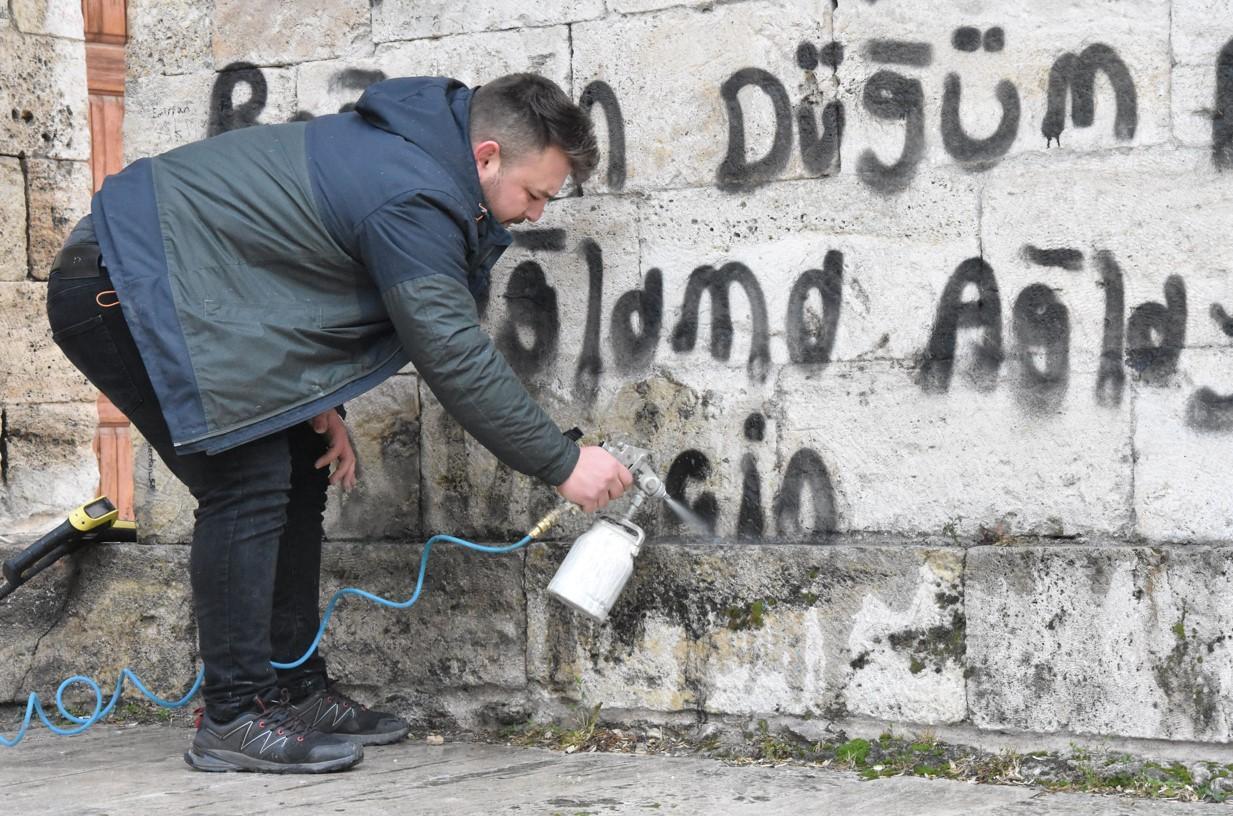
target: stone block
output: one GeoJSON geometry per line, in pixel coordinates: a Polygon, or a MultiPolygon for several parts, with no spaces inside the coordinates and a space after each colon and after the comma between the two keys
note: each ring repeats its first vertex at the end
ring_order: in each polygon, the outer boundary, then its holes
{"type": "Polygon", "coordinates": [[[27,159],[29,215],[29,261],[32,277],[46,281],[56,255],[76,223],[89,212],[93,181],[91,169],[87,162],[53,160],[27,159]]]}
{"type": "Polygon", "coordinates": [[[92,401],[96,393],[81,374],[77,372],[51,340],[45,309],[46,285],[39,282],[0,283],[0,347],[7,351],[0,361],[0,401],[10,405],[53,402],[77,402],[92,401]]]}
{"type": "Polygon", "coordinates": [[[0,158],[0,246],[7,248],[0,260],[0,281],[25,281],[28,272],[27,253],[27,218],[25,176],[20,161],[15,158],[0,158]]]}
{"type": "Polygon", "coordinates": [[[352,492],[347,493],[332,487],[326,515],[326,534],[329,539],[409,539],[420,534],[420,445],[418,377],[399,374],[375,389],[347,404],[347,422],[360,465],[360,479],[352,492]]]}
{"type": "MultiPolygon", "coordinates": [[[[349,599],[341,603],[320,648],[329,661],[332,674],[351,687],[366,690],[365,698],[418,710],[431,709],[436,696],[476,687],[497,687],[509,693],[525,686],[526,629],[522,580],[523,554],[493,555],[465,551],[447,543],[438,543],[431,552],[423,591],[415,605],[405,610],[381,608],[364,599],[349,599]]],[[[390,544],[361,543],[327,545],[323,558],[322,603],[341,586],[356,586],[394,601],[405,602],[413,596],[422,550],[419,539],[390,544]]]]}
{"type": "Polygon", "coordinates": [[[1178,142],[1185,146],[1211,149],[1213,142],[1213,121],[1220,105],[1216,98],[1217,70],[1214,60],[1210,65],[1176,65],[1173,70],[1174,86],[1172,96],[1173,133],[1178,142]]]}
{"type": "Polygon", "coordinates": [[[211,40],[215,7],[215,0],[127,0],[128,40],[125,51],[126,69],[132,78],[139,79],[156,75],[172,75],[208,71],[215,67],[211,40]]]}
{"type": "Polygon", "coordinates": [[[306,63],[297,67],[297,92],[299,109],[315,115],[332,113],[352,107],[368,85],[385,78],[408,76],[450,76],[472,87],[513,72],[534,72],[553,80],[568,93],[570,89],[569,32],[565,26],[466,35],[435,40],[381,45],[374,56],[306,63]]]}
{"type": "MultiPolygon", "coordinates": [[[[1094,532],[1128,533],[1132,526],[1132,455],[1129,399],[1119,407],[1095,408],[1087,390],[1067,385],[1046,388],[1022,379],[1012,365],[977,370],[962,356],[955,361],[952,384],[946,389],[921,387],[921,369],[898,362],[840,363],[815,376],[788,368],[780,377],[777,395],[782,416],[778,446],[779,462],[797,456],[803,481],[793,483],[791,495],[805,485],[814,485],[813,495],[833,493],[837,529],[903,533],[944,532],[954,535],[976,535],[986,528],[998,535],[1023,534],[1070,535],[1094,532]]],[[[1078,371],[1071,378],[1086,382],[1095,378],[1095,371],[1078,371]]]]}
{"type": "Polygon", "coordinates": [[[1188,349],[1180,355],[1178,377],[1165,387],[1135,386],[1134,403],[1135,497],[1136,531],[1151,540],[1184,542],[1201,541],[1224,542],[1233,539],[1233,505],[1229,502],[1228,465],[1233,448],[1233,347],[1227,344],[1216,348],[1188,349]]]}
{"type": "MultiPolygon", "coordinates": [[[[982,197],[981,233],[985,260],[992,266],[1002,292],[1003,314],[1009,319],[1006,338],[1013,338],[1014,297],[1030,284],[1044,284],[1069,312],[1070,359],[1074,365],[1093,365],[1104,349],[1107,296],[1116,292],[1117,284],[1103,285],[1102,279],[1119,280],[1124,302],[1120,313],[1108,312],[1112,327],[1122,324],[1126,349],[1160,345],[1206,346],[1227,340],[1217,324],[1208,317],[1210,303],[1228,299],[1233,237],[1224,225],[1233,196],[1225,179],[1212,170],[1207,157],[1197,150],[1141,152],[1132,163],[1122,156],[1075,158],[1056,168],[1044,158],[998,169],[990,175],[982,197]],[[1175,337],[1143,336],[1144,316],[1132,317],[1144,303],[1167,304],[1166,285],[1172,275],[1179,278],[1173,306],[1180,333],[1175,337]]],[[[1127,378],[1144,365],[1128,359],[1127,378]]],[[[1113,358],[1121,356],[1116,345],[1110,347],[1113,358]]]]}
{"type": "Polygon", "coordinates": [[[140,543],[150,545],[189,544],[192,539],[196,502],[186,487],[171,472],[134,426],[130,431],[132,437],[134,472],[134,508],[140,543]]]}
{"type": "Polygon", "coordinates": [[[528,625],[528,677],[553,694],[612,709],[757,715],[771,714],[886,717],[921,723],[955,722],[964,719],[964,621],[961,552],[944,548],[889,546],[776,546],[742,547],[685,546],[652,540],[638,558],[634,574],[605,626],[596,626],[544,593],[566,548],[535,545],[527,555],[528,625]]]}
{"type": "Polygon", "coordinates": [[[89,160],[90,140],[88,126],[84,42],[51,37],[23,35],[11,30],[0,30],[0,151],[9,156],[21,155],[81,161],[89,160]]]}
{"type": "MultiPolygon", "coordinates": [[[[352,494],[344,493],[340,487],[329,488],[324,530],[327,540],[383,539],[405,539],[419,536],[419,458],[419,412],[416,376],[399,375],[347,404],[348,424],[361,466],[360,479],[352,494]]],[[[139,434],[134,431],[134,504],[141,541],[150,544],[185,544],[191,542],[196,501],[139,434]]]]}
{"type": "Polygon", "coordinates": [[[793,149],[794,107],[803,97],[819,98],[827,81],[797,67],[798,45],[829,40],[829,7],[801,0],[776,0],[694,9],[672,9],[639,15],[573,25],[573,60],[576,91],[580,93],[593,81],[604,81],[614,91],[624,119],[628,191],[715,185],[722,177],[725,188],[752,187],[765,178],[795,178],[833,172],[833,167],[806,171],[799,151],[793,149]],[[731,116],[721,90],[729,81],[745,127],[737,142],[729,139],[731,116]],[[778,137],[784,163],[777,171],[762,173],[744,168],[769,154],[778,137]],[[777,118],[772,98],[762,86],[775,88],[782,107],[777,118]],[[733,155],[728,171],[721,173],[730,149],[733,155]]]}
{"type": "MultiPolygon", "coordinates": [[[[48,710],[54,711],[55,691],[61,680],[77,673],[92,677],[103,687],[105,705],[123,668],[128,667],[155,693],[174,700],[188,690],[196,674],[196,636],[188,578],[188,553],[186,549],[107,544],[95,546],[48,569],[0,605],[0,623],[17,638],[0,643],[0,701],[24,703],[29,692],[37,692],[48,710]]],[[[89,713],[94,701],[87,688],[75,685],[65,696],[75,710],[89,713]]],[[[18,550],[5,547],[5,558],[18,550]]],[[[138,693],[129,686],[129,699],[138,693]]]]}
{"type": "Polygon", "coordinates": [[[186,143],[193,142],[244,124],[267,124],[289,121],[296,111],[294,69],[274,68],[255,68],[250,70],[196,73],[177,76],[158,76],[138,77],[130,74],[126,87],[126,107],[124,125],[125,162],[161,153],[186,143]]]}
{"type": "Polygon", "coordinates": [[[930,320],[947,278],[960,262],[981,252],[977,231],[977,190],[970,176],[931,170],[925,182],[897,201],[878,196],[853,177],[776,183],[736,198],[706,189],[650,194],[639,206],[640,263],[644,270],[660,269],[663,281],[663,325],[656,363],[693,387],[710,387],[718,369],[729,387],[743,381],[749,389],[773,390],[776,374],[787,365],[816,369],[827,361],[916,357],[928,342],[930,320]],[[712,269],[721,270],[731,281],[726,311],[711,297],[700,296],[712,269]],[[732,325],[732,347],[715,352],[716,326],[732,325]],[[821,292],[834,290],[834,303],[821,292]],[[689,304],[691,288],[699,299],[689,304]]]}
{"type": "Polygon", "coordinates": [[[92,402],[51,404],[1,404],[4,471],[0,492],[0,529],[6,533],[43,533],[62,522],[70,510],[95,497],[99,478],[97,462],[92,447],[98,412],[92,402]]]}
{"type": "Polygon", "coordinates": [[[1101,541],[1079,546],[1043,547],[977,547],[968,551],[966,577],[968,696],[971,720],[978,728],[1100,734],[1153,739],[1229,741],[1231,728],[1227,706],[1233,663],[1228,645],[1231,550],[1197,546],[1153,548],[1111,546],[1101,541]]]}
{"type": "MultiPolygon", "coordinates": [[[[834,38],[844,51],[837,75],[849,125],[844,138],[843,165],[889,195],[913,185],[914,169],[921,163],[959,163],[978,173],[1012,155],[1045,152],[1053,162],[1077,152],[1166,143],[1170,138],[1170,88],[1169,4],[1135,0],[1100,13],[1097,27],[1094,9],[1085,3],[1057,7],[1042,15],[1037,9],[999,2],[940,7],[919,1],[879,6],[850,2],[834,12],[834,38]],[[1050,74],[1064,54],[1071,54],[1076,75],[1087,64],[1104,68],[1089,94],[1095,100],[1092,122],[1082,127],[1073,117],[1072,100],[1058,97],[1054,106],[1063,118],[1048,123],[1050,74]],[[1114,87],[1126,98],[1115,105],[1114,87]]],[[[1061,78],[1068,67],[1063,61],[1058,68],[1061,78]]]]}
{"type": "Polygon", "coordinates": [[[474,0],[452,3],[435,0],[424,2],[413,0],[383,0],[372,7],[373,40],[378,43],[397,40],[408,40],[493,30],[521,29],[577,22],[602,17],[605,10],[603,0],[580,0],[576,2],[553,0],[536,4],[528,4],[504,0],[500,2],[480,2],[474,0]]]}
{"type": "MultiPolygon", "coordinates": [[[[1216,21],[1228,21],[1233,13],[1233,3],[1228,0],[1174,0],[1171,4],[1171,43],[1174,62],[1178,65],[1204,65],[1214,69],[1217,56],[1233,36],[1233,31],[1226,25],[1212,24],[1216,21]]],[[[1178,86],[1175,80],[1174,89],[1178,86]]]]}
{"type": "Polygon", "coordinates": [[[1174,64],[1171,90],[1174,136],[1182,144],[1210,149],[1213,141],[1213,122],[1218,121],[1222,104],[1217,97],[1217,81],[1220,55],[1233,41],[1233,33],[1223,26],[1211,24],[1213,20],[1226,20],[1233,11],[1233,5],[1227,0],[1180,0],[1172,5],[1172,43],[1174,64]]]}
{"type": "Polygon", "coordinates": [[[218,68],[238,62],[260,65],[286,65],[352,54],[364,55],[371,52],[369,1],[365,0],[306,0],[292,4],[268,0],[214,0],[212,41],[214,63],[218,68]]]}
{"type": "MultiPolygon", "coordinates": [[[[0,702],[22,702],[32,690],[49,703],[60,680],[77,672],[95,677],[109,696],[122,667],[130,667],[155,693],[174,698],[186,691],[199,667],[186,547],[107,544],[94,547],[47,570],[0,604],[0,622],[7,634],[0,646],[0,702]]],[[[507,702],[527,685],[524,666],[526,644],[521,555],[488,556],[441,545],[430,557],[427,580],[419,601],[408,610],[385,609],[355,598],[340,604],[320,648],[330,662],[331,675],[376,705],[390,706],[421,721],[464,721],[481,703],[463,698],[478,697],[487,703],[494,690],[507,702]]],[[[328,544],[323,554],[322,605],[338,587],[353,585],[400,602],[412,597],[422,547],[400,544],[328,544]]],[[[28,541],[0,541],[0,558],[12,557],[28,541]]],[[[66,695],[71,702],[85,697],[75,690],[66,695]]]]}
{"type": "Polygon", "coordinates": [[[84,40],[84,23],[81,3],[76,0],[12,0],[12,20],[18,30],[27,34],[51,36],[73,40],[84,40]]]}

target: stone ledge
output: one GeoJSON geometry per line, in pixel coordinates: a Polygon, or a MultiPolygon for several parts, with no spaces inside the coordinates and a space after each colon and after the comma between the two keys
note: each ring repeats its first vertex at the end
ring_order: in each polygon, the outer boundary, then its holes
{"type": "MultiPolygon", "coordinates": [[[[493,558],[444,546],[431,557],[423,599],[410,611],[381,610],[357,600],[343,601],[324,641],[332,670],[344,684],[423,723],[467,727],[506,724],[601,704],[611,717],[668,721],[703,718],[782,717],[842,722],[856,718],[906,725],[1216,743],[1230,741],[1230,722],[1218,703],[1229,696],[1228,598],[1233,546],[1138,546],[1120,542],[1021,542],[964,548],[938,539],[831,536],[830,544],[716,545],[661,540],[647,546],[608,626],[593,626],[546,597],[546,585],[567,548],[564,542],[533,545],[525,554],[493,558]]],[[[106,545],[52,569],[0,605],[0,704],[21,702],[31,690],[48,697],[62,678],[79,671],[112,683],[121,666],[131,665],[156,692],[173,694],[188,682],[195,660],[187,576],[187,546],[106,545]]],[[[422,547],[417,544],[327,543],[322,598],[341,585],[356,585],[399,601],[411,596],[422,547]]],[[[12,556],[24,542],[9,538],[0,543],[0,558],[12,556]]]]}

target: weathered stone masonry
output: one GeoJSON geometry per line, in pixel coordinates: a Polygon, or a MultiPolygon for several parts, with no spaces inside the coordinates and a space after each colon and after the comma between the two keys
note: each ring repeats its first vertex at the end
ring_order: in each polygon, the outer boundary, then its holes
{"type": "MultiPolygon", "coordinates": [[[[283,3],[131,0],[125,146],[131,159],[229,129],[345,111],[367,84],[387,76],[446,73],[475,84],[515,69],[543,72],[592,109],[607,157],[596,178],[525,228],[497,272],[484,320],[498,345],[564,427],[634,434],[656,448],[670,489],[712,523],[721,544],[692,539],[666,514],[647,519],[651,542],[608,627],[582,623],[543,594],[579,518],[520,558],[436,552],[424,601],[408,614],[345,605],[326,640],[339,674],[423,719],[502,722],[544,713],[577,698],[634,716],[859,716],[906,723],[1213,741],[1233,739],[1229,596],[1233,438],[1233,126],[1233,4],[1226,0],[1087,2],[1043,10],[1009,2],[751,0],[722,4],[611,0],[430,4],[405,0],[283,3]]],[[[453,424],[410,370],[351,406],[367,473],[361,491],[332,502],[328,581],[408,597],[422,537],[438,531],[504,540],[554,505],[553,493],[502,468],[453,424]]],[[[56,617],[36,650],[3,646],[2,700],[69,674],[71,645],[90,631],[106,644],[80,660],[107,677],[127,663],[169,690],[188,678],[192,659],[182,567],[192,503],[145,450],[137,453],[138,514],[148,545],[107,548],[54,580],[76,582],[82,597],[64,603],[50,579],[0,613],[56,617]],[[108,630],[85,610],[111,603],[108,630]],[[147,611],[140,586],[159,587],[147,611]]]]}
{"type": "Polygon", "coordinates": [[[51,343],[44,314],[45,282],[52,260],[69,229],[88,208],[91,185],[84,42],[81,3],[68,0],[41,2],[19,1],[0,8],[0,350],[0,534],[44,529],[93,490],[98,478],[90,449],[96,418],[93,392],[51,343]]]}

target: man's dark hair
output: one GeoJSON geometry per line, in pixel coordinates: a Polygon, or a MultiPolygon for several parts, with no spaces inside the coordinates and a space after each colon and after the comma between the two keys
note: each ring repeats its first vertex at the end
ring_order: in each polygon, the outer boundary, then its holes
{"type": "Polygon", "coordinates": [[[559,147],[568,157],[575,182],[580,184],[588,179],[598,164],[599,152],[590,117],[551,80],[531,73],[518,73],[501,77],[479,87],[474,94],[471,105],[470,138],[473,144],[490,140],[498,142],[504,159],[515,161],[538,153],[551,146],[559,147]]]}

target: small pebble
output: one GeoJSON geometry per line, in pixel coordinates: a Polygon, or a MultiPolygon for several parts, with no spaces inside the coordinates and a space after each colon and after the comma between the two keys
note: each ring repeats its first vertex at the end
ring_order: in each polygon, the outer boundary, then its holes
{"type": "Polygon", "coordinates": [[[426,736],[426,743],[429,745],[439,746],[444,744],[444,737],[440,735],[431,734],[426,736]]]}

